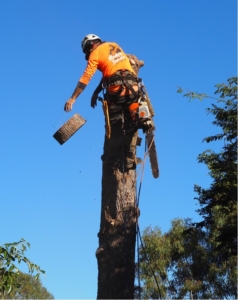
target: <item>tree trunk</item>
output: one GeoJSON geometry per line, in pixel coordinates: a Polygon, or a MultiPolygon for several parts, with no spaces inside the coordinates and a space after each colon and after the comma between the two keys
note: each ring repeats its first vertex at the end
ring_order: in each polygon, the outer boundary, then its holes
{"type": "MultiPolygon", "coordinates": [[[[125,151],[124,139],[129,137],[127,136],[122,137],[117,131],[116,137],[115,135],[110,139],[105,138],[104,147],[104,153],[102,157],[103,163],[102,186],[102,198],[101,217],[100,230],[98,234],[99,240],[99,247],[96,252],[98,264],[98,288],[97,299],[134,299],[134,283],[136,228],[136,224],[138,216],[138,211],[136,201],[136,170],[130,170],[124,173],[123,166],[125,151]]],[[[132,136],[137,136],[137,132],[132,136]]]]}

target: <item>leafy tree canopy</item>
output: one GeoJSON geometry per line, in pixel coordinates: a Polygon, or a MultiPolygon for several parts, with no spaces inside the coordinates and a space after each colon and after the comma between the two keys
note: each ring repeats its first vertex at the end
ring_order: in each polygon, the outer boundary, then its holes
{"type": "MultiPolygon", "coordinates": [[[[178,299],[187,297],[191,299],[219,299],[223,298],[236,299],[237,289],[237,270],[236,266],[237,262],[237,81],[237,77],[228,78],[227,83],[217,84],[215,93],[216,97],[189,91],[183,96],[193,99],[211,98],[217,101],[206,111],[214,116],[212,124],[220,128],[216,135],[207,137],[202,140],[208,143],[224,139],[224,145],[219,153],[209,149],[198,155],[198,162],[206,164],[212,180],[210,187],[206,189],[195,184],[194,189],[199,196],[195,198],[201,206],[198,212],[203,221],[195,223],[190,220],[174,220],[170,231],[162,235],[158,228],[153,229],[148,228],[144,231],[143,238],[144,245],[140,250],[140,275],[144,285],[142,291],[144,299],[154,299],[167,298],[178,299]]],[[[178,92],[183,94],[183,89],[179,88],[178,92]]]]}
{"type": "Polygon", "coordinates": [[[146,228],[143,234],[143,247],[141,247],[139,255],[140,277],[141,285],[139,294],[139,287],[137,287],[136,298],[147,299],[220,299],[224,298],[236,299],[236,281],[237,283],[236,257],[233,257],[217,266],[215,262],[216,256],[210,243],[208,234],[202,229],[193,226],[190,219],[184,220],[180,219],[173,220],[171,229],[166,233],[162,235],[159,228],[146,228]]]}
{"type": "MultiPolygon", "coordinates": [[[[195,191],[199,196],[194,199],[198,200],[201,207],[198,211],[203,218],[202,222],[195,225],[207,228],[210,232],[210,236],[213,241],[213,245],[219,252],[222,260],[237,254],[237,81],[237,77],[228,78],[228,84],[217,84],[215,94],[220,96],[216,104],[212,104],[212,107],[207,109],[207,112],[214,115],[215,119],[213,122],[214,125],[220,127],[220,132],[213,136],[206,137],[204,141],[208,143],[218,140],[224,139],[225,143],[221,151],[217,153],[209,149],[205,151],[198,156],[198,162],[206,164],[209,170],[209,173],[213,181],[211,185],[207,190],[195,184],[195,191]]],[[[190,94],[185,94],[188,98],[190,94]]]]}
{"type": "Polygon", "coordinates": [[[25,256],[25,252],[31,245],[23,239],[19,240],[21,241],[11,243],[3,244],[0,248],[0,295],[3,299],[7,295],[14,292],[18,291],[21,286],[19,276],[21,275],[22,280],[22,274],[16,265],[16,263],[20,264],[21,262],[25,263],[28,267],[29,272],[31,275],[35,274],[35,281],[39,278],[40,273],[46,273],[39,266],[33,263],[25,256]]]}
{"type": "Polygon", "coordinates": [[[17,283],[20,287],[16,290],[14,290],[4,298],[8,299],[54,299],[53,295],[43,286],[41,281],[38,277],[23,273],[20,272],[17,276],[17,283]]]}

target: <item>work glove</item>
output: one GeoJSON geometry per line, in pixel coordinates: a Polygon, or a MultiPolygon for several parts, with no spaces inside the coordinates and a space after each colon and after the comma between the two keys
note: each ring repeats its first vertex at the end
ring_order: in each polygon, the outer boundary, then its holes
{"type": "Polygon", "coordinates": [[[95,108],[95,107],[97,104],[98,94],[97,93],[93,93],[92,97],[91,98],[91,107],[94,108],[95,108]]]}
{"type": "Polygon", "coordinates": [[[72,110],[72,107],[76,99],[70,98],[65,104],[64,109],[67,113],[68,112],[72,110]]]}

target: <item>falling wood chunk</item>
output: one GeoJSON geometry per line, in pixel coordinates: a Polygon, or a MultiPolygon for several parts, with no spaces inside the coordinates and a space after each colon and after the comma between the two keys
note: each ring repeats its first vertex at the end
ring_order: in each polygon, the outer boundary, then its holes
{"type": "Polygon", "coordinates": [[[71,136],[77,132],[77,130],[81,128],[86,122],[86,120],[82,118],[79,114],[74,114],[58,131],[57,130],[53,136],[61,145],[65,143],[71,136]]]}

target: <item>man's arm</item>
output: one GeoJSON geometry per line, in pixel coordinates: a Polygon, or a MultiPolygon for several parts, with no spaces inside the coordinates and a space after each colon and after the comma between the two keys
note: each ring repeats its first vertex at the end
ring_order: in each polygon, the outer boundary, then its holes
{"type": "Polygon", "coordinates": [[[90,55],[87,65],[87,66],[76,87],[72,95],[65,104],[64,109],[67,112],[69,112],[72,108],[73,105],[76,100],[76,98],[80,95],[87,85],[96,71],[98,66],[98,61],[97,54],[93,53],[96,51],[94,50],[90,55]]]}
{"type": "Polygon", "coordinates": [[[92,96],[91,99],[91,107],[94,108],[97,104],[98,95],[103,89],[102,85],[103,79],[103,77],[100,81],[100,82],[94,91],[92,96]]]}
{"type": "Polygon", "coordinates": [[[72,107],[77,98],[82,92],[85,88],[86,86],[87,85],[79,81],[72,95],[65,104],[64,109],[67,113],[68,112],[72,110],[72,107]]]}

